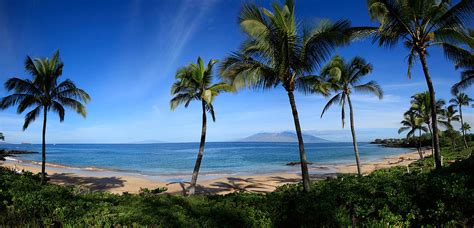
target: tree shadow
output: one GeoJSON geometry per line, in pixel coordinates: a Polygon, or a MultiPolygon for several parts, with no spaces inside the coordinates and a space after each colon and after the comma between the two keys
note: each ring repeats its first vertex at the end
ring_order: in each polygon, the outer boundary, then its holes
{"type": "MultiPolygon", "coordinates": [[[[228,177],[225,181],[221,181],[212,183],[208,186],[205,186],[197,184],[195,190],[197,194],[216,194],[234,192],[247,192],[264,193],[268,192],[267,187],[272,187],[274,186],[258,182],[252,178],[242,178],[228,177]]],[[[190,182],[171,182],[166,185],[179,184],[181,188],[180,194],[187,195],[189,188],[190,182]]]]}
{"type": "Polygon", "coordinates": [[[279,184],[288,183],[297,183],[301,181],[301,178],[287,178],[279,176],[272,176],[274,177],[270,177],[270,180],[275,182],[279,184]]]}
{"type": "Polygon", "coordinates": [[[254,192],[261,193],[268,192],[265,187],[273,187],[272,185],[268,185],[260,182],[258,182],[253,178],[240,178],[230,177],[224,182],[216,182],[211,184],[212,188],[210,189],[214,191],[225,192],[254,192]]]}
{"type": "MultiPolygon", "coordinates": [[[[302,181],[301,176],[301,174],[298,174],[299,177],[287,178],[279,176],[276,176],[270,177],[270,180],[275,182],[279,184],[294,183],[298,183],[302,181]]],[[[334,178],[338,176],[338,173],[327,173],[323,174],[310,174],[310,179],[311,181],[315,181],[322,180],[330,178],[334,178]]]]}
{"type": "Polygon", "coordinates": [[[106,191],[111,189],[123,187],[125,181],[120,178],[114,177],[86,177],[72,176],[71,173],[58,173],[49,175],[49,177],[53,183],[59,184],[74,185],[81,185],[86,187],[92,191],[106,191]]]}

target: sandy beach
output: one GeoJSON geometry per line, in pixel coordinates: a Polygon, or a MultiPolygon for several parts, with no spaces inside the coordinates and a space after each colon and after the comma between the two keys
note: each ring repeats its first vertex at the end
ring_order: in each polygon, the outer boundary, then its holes
{"type": "MultiPolygon", "coordinates": [[[[141,188],[148,188],[153,189],[159,187],[168,187],[168,194],[183,194],[189,185],[187,182],[168,182],[154,179],[138,174],[120,172],[107,170],[95,169],[83,169],[60,166],[61,165],[48,164],[46,168],[51,183],[62,185],[80,185],[88,188],[93,191],[107,191],[120,194],[124,192],[134,193],[138,193],[141,188]]],[[[290,183],[296,183],[301,180],[300,173],[271,173],[259,175],[233,176],[224,176],[218,175],[213,178],[202,178],[198,180],[197,192],[204,194],[225,194],[237,191],[243,191],[264,193],[272,191],[279,186],[290,183]]],[[[367,174],[378,169],[386,168],[396,166],[405,166],[419,159],[419,155],[417,151],[413,151],[393,156],[389,156],[377,161],[362,163],[362,173],[367,174]]],[[[319,166],[313,165],[309,166],[311,173],[321,173],[317,170],[330,170],[335,172],[327,172],[324,174],[315,174],[311,175],[311,180],[318,180],[336,176],[339,173],[356,173],[356,164],[348,164],[346,165],[329,165],[319,166]]],[[[35,162],[23,161],[10,158],[0,163],[1,166],[7,167],[12,169],[21,170],[37,173],[41,171],[40,165],[35,162]]],[[[431,153],[431,150],[425,150],[423,154],[427,155],[431,153]]]]}

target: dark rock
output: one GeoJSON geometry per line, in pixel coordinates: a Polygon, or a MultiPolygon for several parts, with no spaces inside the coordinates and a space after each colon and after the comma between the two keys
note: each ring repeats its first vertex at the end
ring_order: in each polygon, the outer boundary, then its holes
{"type": "Polygon", "coordinates": [[[0,149],[0,155],[10,155],[27,154],[33,154],[38,153],[38,152],[23,150],[14,150],[0,149]]]}
{"type": "MultiPolygon", "coordinates": [[[[290,162],[285,165],[291,166],[294,166],[299,165],[302,163],[300,162],[290,162]]],[[[307,165],[311,165],[314,163],[308,162],[307,161],[307,165]]]]}

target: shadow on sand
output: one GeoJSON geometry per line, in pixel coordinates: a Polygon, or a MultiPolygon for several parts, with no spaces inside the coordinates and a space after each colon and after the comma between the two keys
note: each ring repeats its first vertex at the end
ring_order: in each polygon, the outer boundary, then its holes
{"type": "Polygon", "coordinates": [[[53,183],[59,184],[74,185],[72,184],[85,186],[92,191],[105,191],[117,188],[123,187],[125,181],[120,178],[114,177],[82,177],[74,176],[69,173],[58,173],[49,175],[49,177],[53,183]]]}
{"type": "MultiPolygon", "coordinates": [[[[198,185],[196,187],[196,194],[218,194],[236,192],[255,192],[260,193],[269,192],[265,189],[273,187],[273,186],[258,182],[252,178],[242,178],[228,177],[225,181],[221,181],[212,183],[208,186],[198,185]]],[[[179,184],[181,188],[180,194],[186,195],[189,188],[190,182],[171,182],[166,185],[179,184]]]]}
{"type": "MultiPolygon", "coordinates": [[[[253,178],[245,178],[229,177],[225,179],[225,181],[214,182],[207,186],[199,185],[199,183],[196,187],[196,194],[222,194],[236,192],[243,192],[264,193],[272,191],[278,186],[288,183],[297,183],[301,181],[301,178],[288,178],[277,176],[272,176],[267,179],[267,181],[257,180],[253,178]]],[[[166,185],[172,185],[176,184],[180,185],[180,190],[179,194],[186,195],[189,188],[190,182],[171,182],[166,185]]],[[[326,174],[321,174],[311,175],[310,177],[313,181],[320,180],[328,178],[333,178],[338,175],[334,173],[330,173],[326,174]]]]}

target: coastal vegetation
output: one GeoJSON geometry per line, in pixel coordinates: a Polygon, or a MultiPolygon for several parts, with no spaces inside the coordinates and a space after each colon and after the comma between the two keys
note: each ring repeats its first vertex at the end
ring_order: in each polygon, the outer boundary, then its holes
{"type": "MultiPolygon", "coordinates": [[[[468,157],[473,149],[464,149],[452,151],[449,146],[442,148],[444,167],[440,169],[434,169],[434,157],[428,156],[405,167],[396,167],[379,170],[365,176],[344,175],[312,183],[310,192],[301,192],[303,184],[291,184],[280,187],[273,192],[265,194],[242,192],[224,195],[198,195],[185,197],[163,193],[152,194],[150,189],[139,195],[125,193],[120,195],[103,192],[92,192],[80,186],[60,186],[52,184],[41,185],[41,176],[28,173],[21,175],[0,166],[0,225],[62,226],[128,226],[151,225],[169,227],[181,227],[185,226],[202,227],[284,227],[313,226],[321,227],[362,226],[463,226],[468,227],[474,224],[473,212],[474,198],[474,157],[468,157]]],[[[160,193],[163,188],[155,191],[160,193]]],[[[472,142],[470,148],[474,146],[472,142]]]]}
{"type": "Polygon", "coordinates": [[[14,93],[1,99],[0,104],[0,109],[5,109],[13,106],[17,106],[17,113],[20,114],[28,109],[32,109],[25,115],[23,130],[26,130],[30,124],[32,122],[43,113],[42,146],[42,163],[41,182],[46,184],[46,133],[47,115],[50,110],[58,114],[60,122],[63,122],[65,117],[65,107],[69,108],[73,110],[84,117],[86,117],[86,108],[82,102],[87,103],[90,99],[89,95],[83,90],[77,87],[74,82],[68,79],[61,82],[59,80],[62,73],[64,64],[60,59],[58,49],[51,58],[39,58],[33,59],[27,55],[24,66],[27,72],[31,73],[32,79],[10,78],[5,83],[5,89],[14,93]]]}
{"type": "Polygon", "coordinates": [[[212,84],[213,74],[213,67],[217,62],[217,60],[210,60],[206,66],[201,58],[198,56],[197,63],[193,63],[179,69],[176,74],[176,81],[172,86],[171,93],[174,97],[171,99],[170,104],[172,110],[181,105],[188,107],[192,101],[200,101],[202,109],[202,128],[199,149],[191,179],[191,183],[187,194],[193,195],[194,193],[203,156],[205,143],[207,123],[207,112],[209,112],[214,122],[215,122],[215,114],[213,102],[216,96],[223,92],[232,92],[234,87],[224,82],[212,84]]]}
{"type": "Polygon", "coordinates": [[[350,123],[353,144],[357,168],[358,175],[362,175],[358,148],[354,123],[354,113],[351,99],[350,97],[353,92],[359,92],[372,93],[380,99],[383,97],[383,92],[378,83],[372,80],[366,83],[360,84],[361,79],[369,74],[372,70],[372,65],[368,63],[361,57],[356,57],[347,63],[341,56],[336,56],[325,66],[324,66],[321,72],[321,76],[330,86],[330,91],[335,93],[322,110],[321,117],[324,115],[325,111],[329,109],[333,104],[338,103],[341,107],[341,112],[342,126],[344,129],[345,119],[345,107],[347,102],[349,107],[350,123]]]}

